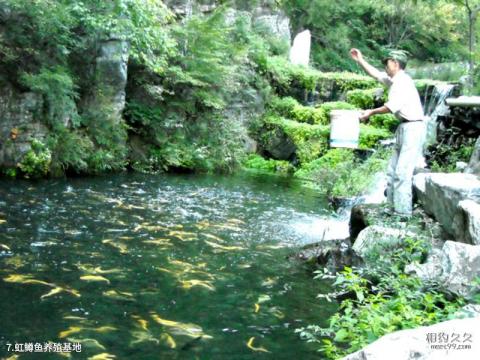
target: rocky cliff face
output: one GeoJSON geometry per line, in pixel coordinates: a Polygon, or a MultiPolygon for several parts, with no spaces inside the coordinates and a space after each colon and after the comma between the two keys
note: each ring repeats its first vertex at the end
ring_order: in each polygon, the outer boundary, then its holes
{"type": "MultiPolygon", "coordinates": [[[[76,69],[71,69],[80,79],[80,98],[74,100],[77,107],[73,112],[91,118],[94,122],[107,121],[114,126],[122,123],[127,89],[129,45],[121,36],[111,35],[99,39],[82,54],[75,54],[76,69]]],[[[53,131],[46,118],[48,103],[41,93],[25,92],[18,83],[13,84],[12,79],[7,80],[2,72],[6,69],[0,69],[0,78],[6,83],[0,91],[0,169],[15,168],[31,147],[32,139],[44,143],[53,131]]],[[[259,7],[253,8],[239,1],[243,5],[229,10],[229,15],[234,19],[238,16],[247,14],[251,18],[250,27],[259,26],[289,42],[290,38],[289,21],[285,15],[269,6],[267,1],[260,2],[259,7]]],[[[237,99],[227,106],[224,116],[245,126],[249,119],[257,113],[263,111],[263,98],[258,94],[247,94],[239,93],[237,99]]],[[[218,7],[219,1],[170,0],[165,2],[180,21],[198,12],[209,13],[218,7]]],[[[2,29],[2,21],[7,17],[11,17],[11,12],[6,6],[0,5],[0,33],[2,29]]],[[[64,124],[68,130],[72,128],[73,124],[66,113],[64,124]]],[[[256,145],[249,142],[245,145],[253,149],[256,145]]]]}
{"type": "Polygon", "coordinates": [[[1,86],[0,91],[0,165],[8,168],[16,167],[23,157],[30,149],[32,139],[43,140],[48,133],[48,129],[43,123],[41,119],[43,108],[43,100],[41,96],[31,92],[23,93],[10,86],[1,86]]]}
{"type": "Polygon", "coordinates": [[[125,89],[127,82],[128,49],[129,45],[126,41],[113,37],[106,39],[99,42],[94,65],[94,82],[88,95],[83,110],[88,112],[91,109],[103,111],[109,114],[108,118],[115,124],[120,123],[122,116],[122,112],[125,106],[125,89]]]}

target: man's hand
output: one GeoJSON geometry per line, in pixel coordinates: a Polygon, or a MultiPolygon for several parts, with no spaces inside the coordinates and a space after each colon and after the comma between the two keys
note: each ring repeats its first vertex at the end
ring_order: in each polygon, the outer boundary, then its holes
{"type": "Polygon", "coordinates": [[[363,111],[359,119],[361,120],[359,121],[365,121],[371,116],[375,113],[374,112],[373,110],[367,110],[363,111]]]}
{"type": "Polygon", "coordinates": [[[353,60],[356,60],[354,61],[358,62],[362,60],[363,60],[363,56],[360,50],[356,49],[357,48],[353,48],[350,50],[350,54],[353,60]]]}

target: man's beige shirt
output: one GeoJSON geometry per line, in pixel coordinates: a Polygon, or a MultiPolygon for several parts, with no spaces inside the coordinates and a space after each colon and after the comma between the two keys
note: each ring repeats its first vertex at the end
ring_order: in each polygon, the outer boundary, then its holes
{"type": "Polygon", "coordinates": [[[419,94],[411,77],[401,70],[391,79],[385,72],[381,72],[377,80],[389,87],[388,100],[385,105],[396,117],[402,121],[413,121],[424,120],[424,114],[419,94]]]}

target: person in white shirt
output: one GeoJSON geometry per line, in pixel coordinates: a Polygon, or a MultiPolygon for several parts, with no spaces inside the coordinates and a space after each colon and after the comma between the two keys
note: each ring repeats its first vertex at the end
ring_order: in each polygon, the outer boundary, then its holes
{"type": "Polygon", "coordinates": [[[365,60],[360,50],[353,48],[350,52],[351,57],[371,76],[388,87],[388,101],[381,107],[364,111],[360,119],[363,121],[376,114],[393,113],[401,122],[396,131],[396,140],[395,151],[389,164],[387,175],[388,179],[387,198],[388,202],[396,214],[409,217],[412,213],[412,179],[415,166],[422,155],[425,133],[424,114],[419,94],[412,79],[404,71],[407,61],[406,52],[399,50],[392,50],[384,60],[385,72],[381,72],[365,60]]]}

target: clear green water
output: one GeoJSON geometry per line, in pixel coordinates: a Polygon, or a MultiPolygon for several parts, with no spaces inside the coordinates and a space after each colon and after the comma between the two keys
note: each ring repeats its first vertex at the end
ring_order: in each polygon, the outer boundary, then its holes
{"type": "Polygon", "coordinates": [[[35,182],[0,181],[0,359],[16,354],[21,358],[61,359],[67,357],[85,359],[105,352],[117,359],[321,359],[314,347],[299,339],[293,329],[312,323],[323,325],[335,306],[316,299],[317,293],[327,292],[327,285],[311,279],[311,275],[303,264],[285,259],[301,244],[316,240],[300,230],[300,225],[327,213],[324,199],[286,180],[250,174],[233,177],[203,176],[154,176],[127,174],[109,177],[35,182]],[[8,353],[6,344],[25,343],[78,342],[82,343],[82,352],[61,355],[56,353],[8,353]]]}

